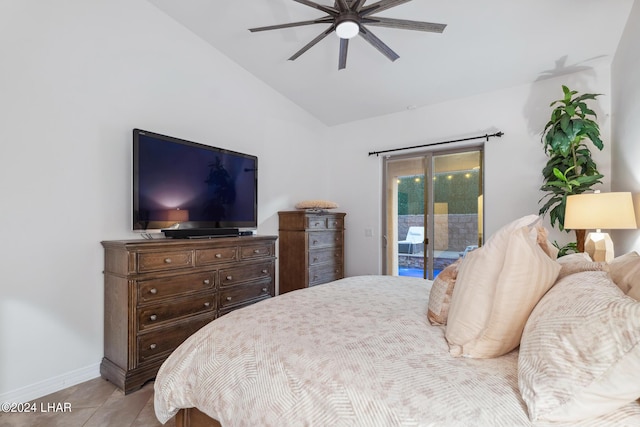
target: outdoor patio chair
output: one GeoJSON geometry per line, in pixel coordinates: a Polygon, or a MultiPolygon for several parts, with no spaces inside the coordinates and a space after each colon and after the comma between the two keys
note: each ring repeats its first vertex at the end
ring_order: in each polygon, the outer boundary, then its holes
{"type": "Polygon", "coordinates": [[[409,228],[405,240],[398,242],[398,252],[402,254],[413,254],[418,253],[423,251],[424,235],[424,226],[414,226],[409,228]]]}

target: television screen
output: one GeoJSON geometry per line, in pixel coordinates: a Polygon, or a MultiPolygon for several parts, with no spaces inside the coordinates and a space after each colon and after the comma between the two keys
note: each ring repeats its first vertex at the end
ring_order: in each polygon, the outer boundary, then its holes
{"type": "Polygon", "coordinates": [[[173,228],[189,229],[242,228],[255,228],[257,224],[257,157],[154,133],[134,128],[133,135],[133,229],[146,231],[173,228]]]}

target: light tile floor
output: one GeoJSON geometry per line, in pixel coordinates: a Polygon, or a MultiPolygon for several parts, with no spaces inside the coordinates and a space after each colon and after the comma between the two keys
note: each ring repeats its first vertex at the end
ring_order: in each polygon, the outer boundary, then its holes
{"type": "MultiPolygon", "coordinates": [[[[0,412],[0,427],[158,427],[162,426],[155,416],[153,405],[153,382],[147,383],[143,388],[125,396],[123,392],[111,383],[101,378],[96,378],[35,400],[36,413],[8,413],[0,412]],[[64,410],[65,403],[70,405],[70,411],[61,411],[55,412],[56,408],[64,410]]],[[[163,426],[169,427],[176,427],[173,418],[163,426]]]]}

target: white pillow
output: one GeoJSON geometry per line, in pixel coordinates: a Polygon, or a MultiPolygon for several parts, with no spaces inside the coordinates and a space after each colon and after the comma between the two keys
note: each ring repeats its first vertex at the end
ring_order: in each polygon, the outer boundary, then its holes
{"type": "Polygon", "coordinates": [[[611,412],[637,399],[640,395],[640,303],[626,296],[608,277],[606,272],[583,272],[568,276],[561,280],[542,298],[529,317],[523,334],[519,353],[518,370],[519,387],[532,421],[563,422],[573,422],[611,412]]]}
{"type": "Polygon", "coordinates": [[[511,233],[507,244],[504,262],[495,283],[486,283],[482,288],[473,279],[475,270],[483,267],[473,262],[463,267],[468,270],[469,279],[461,283],[462,269],[454,293],[459,286],[465,287],[462,291],[469,297],[484,301],[490,299],[490,303],[483,308],[479,303],[468,305],[466,310],[456,312],[456,317],[449,316],[448,324],[456,323],[458,328],[464,328],[466,332],[463,336],[448,328],[446,336],[452,354],[476,358],[488,358],[497,357],[509,352],[518,346],[527,318],[540,299],[554,283],[560,270],[560,265],[548,256],[538,245],[535,236],[531,236],[530,229],[525,226],[511,233]]]}

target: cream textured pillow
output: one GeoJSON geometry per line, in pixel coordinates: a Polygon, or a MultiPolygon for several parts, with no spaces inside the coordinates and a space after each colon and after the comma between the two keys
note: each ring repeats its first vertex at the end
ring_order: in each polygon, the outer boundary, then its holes
{"type": "MultiPolygon", "coordinates": [[[[529,215],[518,219],[502,227],[489,238],[485,245],[469,253],[460,264],[458,273],[450,304],[445,337],[449,344],[451,354],[455,356],[466,354],[464,346],[477,339],[488,323],[491,315],[497,282],[503,267],[509,240],[513,232],[524,227],[529,231],[540,218],[536,215],[529,215]]],[[[538,239],[534,233],[533,240],[538,239]]]]}
{"type": "Polygon", "coordinates": [[[640,280],[640,255],[636,252],[631,252],[618,257],[617,257],[610,261],[609,266],[610,277],[615,284],[625,293],[629,293],[631,289],[634,285],[639,286],[640,280]]]}
{"type": "Polygon", "coordinates": [[[460,258],[453,263],[444,268],[436,277],[432,285],[429,298],[428,309],[428,319],[432,325],[446,325],[451,296],[454,288],[457,276],[460,258]]]}
{"type": "Polygon", "coordinates": [[[519,387],[532,421],[573,422],[607,413],[635,400],[640,396],[640,304],[622,293],[604,272],[585,272],[569,276],[560,281],[541,299],[529,318],[523,334],[519,353],[518,372],[519,387]]]}
{"type": "Polygon", "coordinates": [[[465,341],[461,340],[447,329],[447,336],[452,354],[476,358],[492,358],[508,353],[519,345],[522,332],[529,315],[540,299],[554,283],[561,266],[546,254],[531,235],[528,227],[522,227],[511,234],[506,249],[506,253],[503,265],[496,282],[483,290],[473,286],[466,291],[474,295],[484,293],[492,296],[488,316],[485,322],[479,323],[471,316],[456,319],[474,332],[474,336],[465,341]]]}

